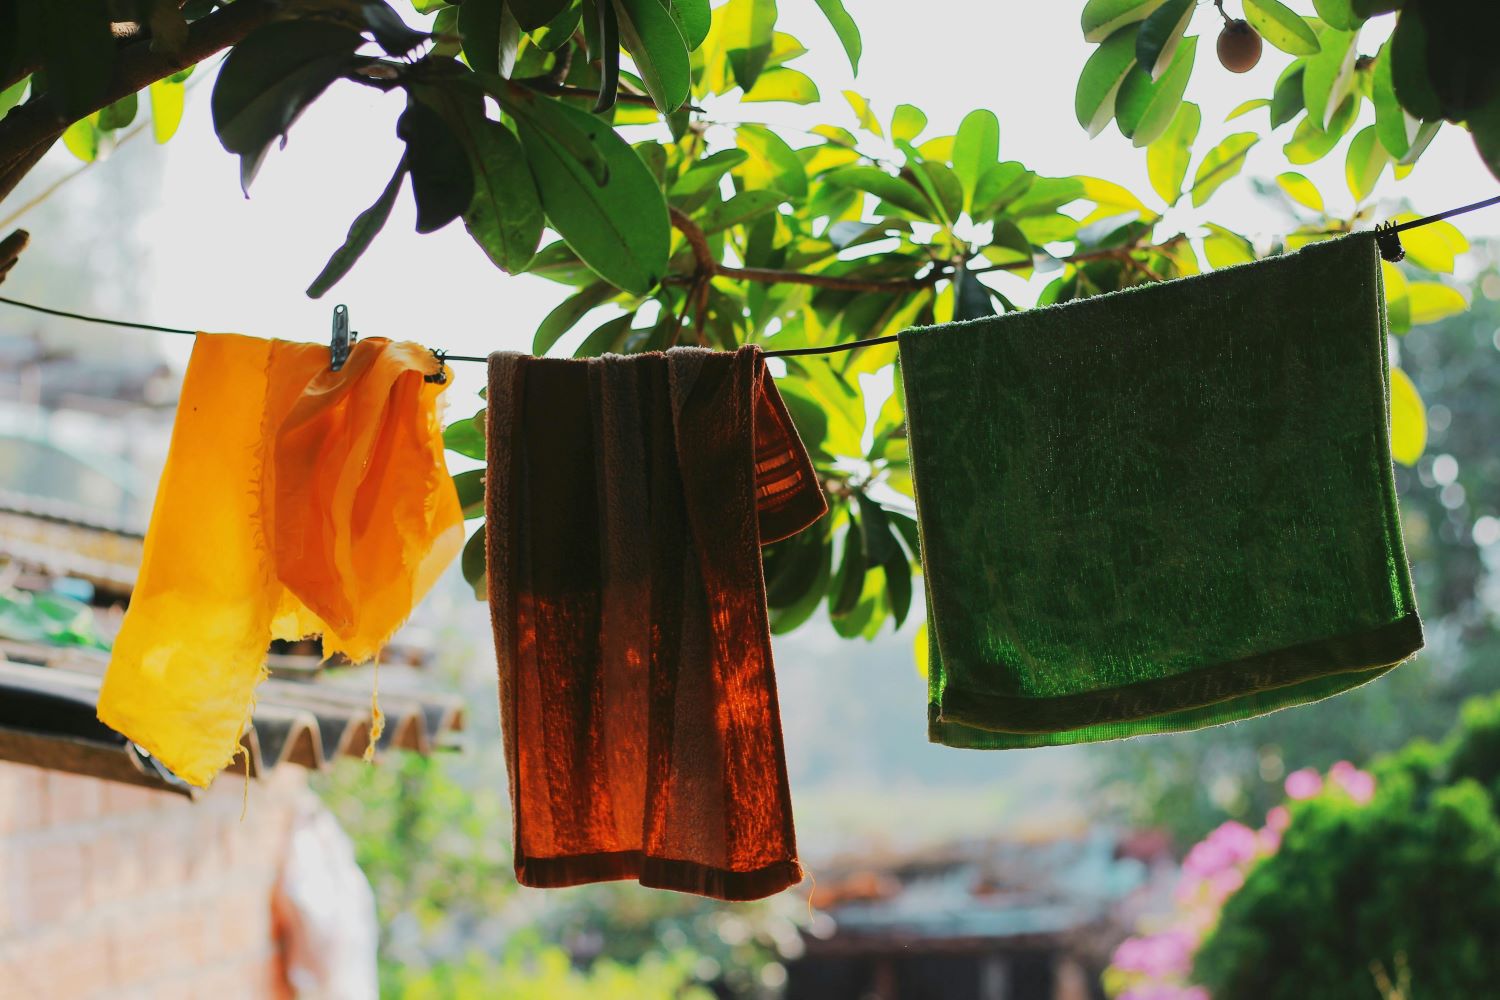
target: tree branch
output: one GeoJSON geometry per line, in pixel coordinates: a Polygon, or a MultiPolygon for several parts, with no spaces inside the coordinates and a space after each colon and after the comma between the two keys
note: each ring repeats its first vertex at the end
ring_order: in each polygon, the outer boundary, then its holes
{"type": "MultiPolygon", "coordinates": [[[[192,23],[180,51],[175,56],[151,51],[149,40],[134,41],[119,50],[109,92],[89,112],[97,111],[163,78],[199,62],[236,43],[271,18],[272,6],[267,0],[239,0],[192,23]]],[[[70,124],[44,95],[12,110],[0,123],[0,163],[7,164],[0,173],[0,199],[5,196],[40,156],[36,156],[17,175],[16,170],[41,145],[44,151],[70,124]]]]}
{"type": "Polygon", "coordinates": [[[4,281],[10,270],[15,264],[21,252],[25,250],[29,242],[29,234],[26,230],[18,229],[0,241],[0,284],[4,281]]]}
{"type": "Polygon", "coordinates": [[[942,275],[936,270],[923,277],[879,280],[850,278],[812,273],[764,268],[736,267],[720,263],[715,257],[701,229],[685,213],[672,206],[669,211],[672,225],[681,232],[693,251],[696,264],[695,274],[688,276],[671,276],[668,280],[690,284],[702,276],[710,278],[717,276],[768,284],[798,284],[837,290],[857,292],[894,292],[918,290],[930,286],[942,275]]]}
{"type": "MultiPolygon", "coordinates": [[[[691,285],[690,299],[701,283],[716,276],[767,284],[798,284],[847,291],[883,293],[917,290],[928,287],[951,273],[938,267],[921,276],[908,279],[859,279],[775,269],[734,267],[720,263],[715,257],[704,233],[691,218],[675,207],[668,207],[672,226],[682,233],[694,256],[696,270],[690,275],[668,275],[663,283],[691,285]]],[[[1142,261],[1135,260],[1132,253],[1149,250],[1165,250],[1185,240],[1186,235],[1178,234],[1158,245],[1147,247],[1134,245],[1086,251],[1058,259],[1064,264],[1076,264],[1098,259],[1113,258],[1134,266],[1151,280],[1165,280],[1142,261]]],[[[976,268],[966,272],[973,275],[1002,271],[1023,270],[1034,266],[1030,259],[976,268]]]]}
{"type": "MultiPolygon", "coordinates": [[[[599,92],[595,89],[577,87],[560,84],[545,76],[519,78],[511,82],[515,84],[540,93],[558,97],[598,98],[599,92]]],[[[638,94],[622,90],[616,96],[616,103],[655,108],[654,102],[649,95],[638,94]]],[[[684,105],[687,111],[700,112],[704,109],[691,105],[684,105]]]]}
{"type": "Polygon", "coordinates": [[[15,188],[29,171],[35,166],[57,141],[61,133],[57,133],[45,140],[23,150],[19,154],[9,157],[0,151],[0,201],[4,200],[15,188]]]}

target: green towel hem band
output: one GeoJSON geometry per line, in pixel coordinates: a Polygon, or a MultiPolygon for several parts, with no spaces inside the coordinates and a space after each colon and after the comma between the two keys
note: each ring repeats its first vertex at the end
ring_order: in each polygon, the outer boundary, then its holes
{"type": "MultiPolygon", "coordinates": [[[[1131,723],[1133,729],[1159,715],[1163,723],[1176,718],[1176,724],[1162,726],[1162,732],[1228,722],[1233,718],[1214,718],[1196,725],[1189,721],[1211,706],[1231,703],[1262,693],[1291,688],[1345,674],[1370,674],[1370,680],[1416,653],[1424,644],[1420,616],[1414,612],[1373,630],[1300,644],[1175,676],[1144,681],[1115,689],[1047,699],[1007,697],[950,689],[944,694],[941,706],[932,705],[931,739],[954,745],[947,735],[952,725],[999,734],[1048,734],[1047,746],[1062,732],[1131,723]],[[1014,724],[996,725],[998,719],[1015,720],[1014,724]]],[[[1246,705],[1241,718],[1265,710],[1246,705]]],[[[1032,740],[1018,745],[1036,745],[1032,740]]]]}

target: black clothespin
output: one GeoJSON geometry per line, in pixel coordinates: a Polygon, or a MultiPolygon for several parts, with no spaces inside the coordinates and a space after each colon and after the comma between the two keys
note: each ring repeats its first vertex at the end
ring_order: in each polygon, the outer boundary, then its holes
{"type": "Polygon", "coordinates": [[[1400,240],[1398,231],[1394,223],[1387,222],[1375,226],[1375,237],[1380,254],[1383,260],[1392,263],[1400,262],[1405,256],[1404,248],[1400,240]]]}
{"type": "Polygon", "coordinates": [[[447,351],[439,349],[430,349],[437,364],[437,370],[424,376],[424,382],[438,384],[445,384],[447,380],[446,371],[446,359],[447,351]]]}
{"type": "Polygon", "coordinates": [[[330,370],[339,371],[347,361],[354,343],[358,337],[357,333],[351,333],[349,325],[349,312],[346,305],[340,304],[334,307],[332,323],[332,334],[330,346],[330,370]]]}

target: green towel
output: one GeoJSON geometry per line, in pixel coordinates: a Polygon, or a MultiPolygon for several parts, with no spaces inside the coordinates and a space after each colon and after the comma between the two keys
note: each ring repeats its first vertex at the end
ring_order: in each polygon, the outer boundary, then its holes
{"type": "Polygon", "coordinates": [[[1423,646],[1400,529],[1389,451],[1386,339],[1382,280],[1374,238],[1360,233],[1247,265],[1025,312],[901,333],[900,351],[928,601],[930,740],[958,747],[1011,748],[1062,744],[1202,728],[1321,699],[1375,679],[1423,646]]]}

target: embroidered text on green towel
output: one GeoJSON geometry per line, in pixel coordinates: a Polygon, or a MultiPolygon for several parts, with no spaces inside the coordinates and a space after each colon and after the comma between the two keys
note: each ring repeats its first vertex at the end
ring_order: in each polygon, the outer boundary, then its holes
{"type": "Polygon", "coordinates": [[[980,748],[1030,747],[1195,729],[1318,700],[1370,681],[1420,649],[1422,637],[1401,537],[1390,461],[1384,302],[1375,241],[1362,233],[1240,267],[1052,307],[901,334],[900,349],[929,608],[929,726],[933,742],[980,748]]]}

